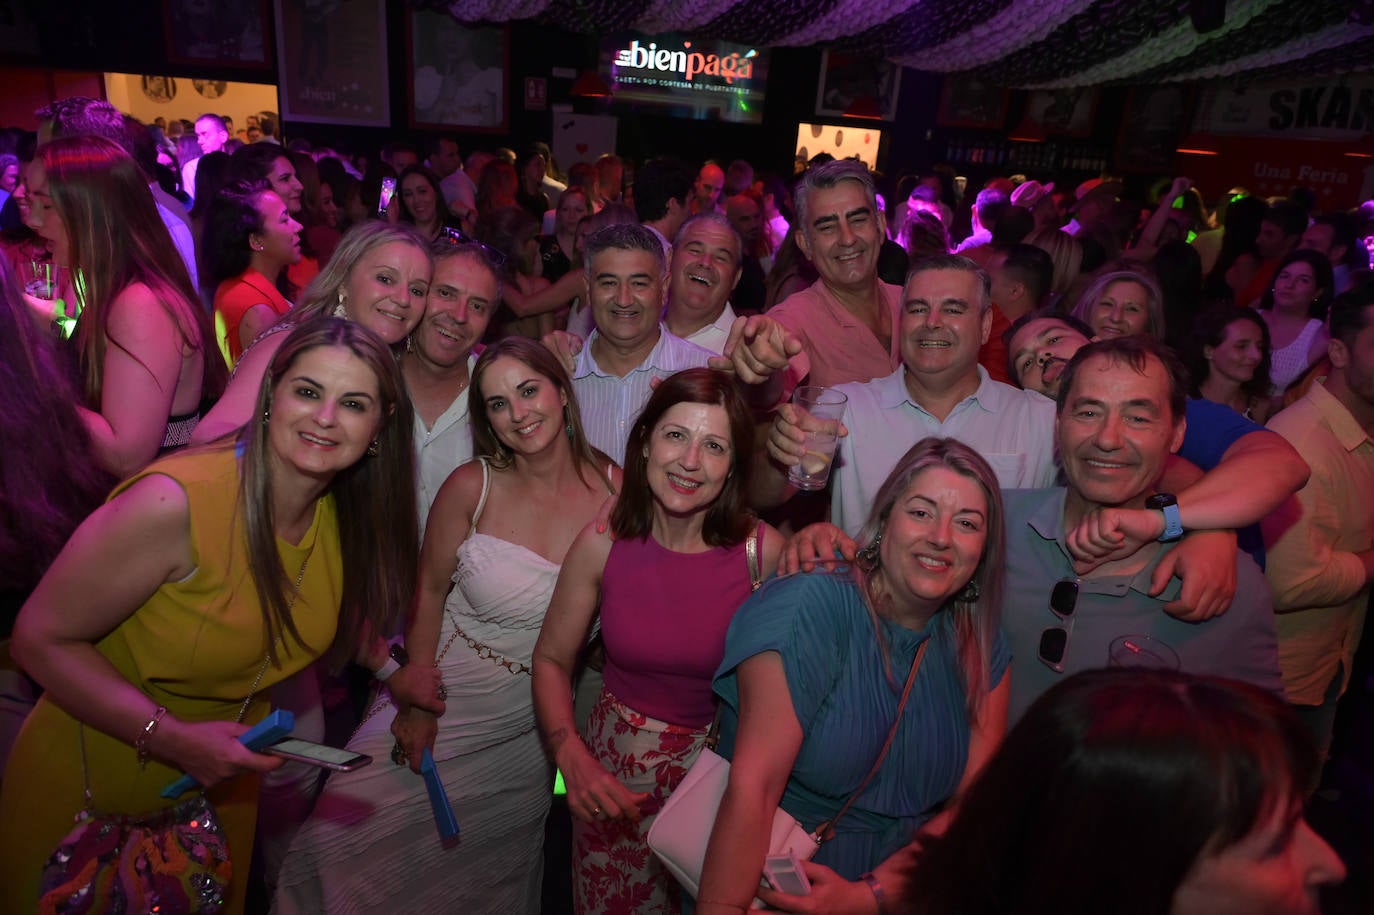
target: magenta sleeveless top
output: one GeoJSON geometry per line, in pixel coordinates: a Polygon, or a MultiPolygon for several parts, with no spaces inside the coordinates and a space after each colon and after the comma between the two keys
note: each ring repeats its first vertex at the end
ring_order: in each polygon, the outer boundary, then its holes
{"type": "Polygon", "coordinates": [[[603,671],[605,687],[618,699],[635,710],[669,723],[696,728],[706,728],[715,713],[711,681],[723,656],[726,631],[738,607],[752,593],[744,543],[691,554],[669,551],[650,538],[615,541],[602,574],[600,621],[607,659],[603,671]]]}

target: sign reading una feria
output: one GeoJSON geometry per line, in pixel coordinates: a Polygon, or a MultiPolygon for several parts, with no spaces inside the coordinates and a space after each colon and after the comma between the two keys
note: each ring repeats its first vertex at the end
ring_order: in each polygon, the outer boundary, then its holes
{"type": "Polygon", "coordinates": [[[1201,133],[1339,140],[1356,140],[1374,131],[1374,75],[1356,74],[1324,81],[1275,84],[1257,84],[1241,87],[1218,86],[1206,89],[1200,102],[1194,126],[1201,133]]]}

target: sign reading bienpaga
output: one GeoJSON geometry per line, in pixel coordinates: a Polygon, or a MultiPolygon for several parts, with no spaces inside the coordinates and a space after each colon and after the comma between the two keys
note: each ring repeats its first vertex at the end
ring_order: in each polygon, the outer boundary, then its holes
{"type": "Polygon", "coordinates": [[[602,38],[601,58],[616,104],[652,109],[671,116],[756,123],[761,121],[768,66],[768,52],[753,47],[685,34],[648,35],[637,33],[623,33],[602,38]]]}
{"type": "Polygon", "coordinates": [[[1216,86],[1206,90],[1200,102],[1194,126],[1197,131],[1214,134],[1355,141],[1374,131],[1374,74],[1356,74],[1325,81],[1259,84],[1240,87],[1216,86]]]}

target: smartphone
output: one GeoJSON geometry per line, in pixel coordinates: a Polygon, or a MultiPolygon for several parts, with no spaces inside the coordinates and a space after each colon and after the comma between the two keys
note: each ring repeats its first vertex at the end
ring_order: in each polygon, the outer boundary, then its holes
{"type": "Polygon", "coordinates": [[[811,888],[810,882],[803,870],[801,864],[794,851],[789,851],[787,855],[771,855],[766,858],[763,873],[768,883],[773,889],[793,895],[809,895],[811,888]]]}
{"type": "Polygon", "coordinates": [[[372,756],[291,737],[285,737],[263,748],[260,752],[337,771],[351,771],[364,767],[372,762],[372,756]]]}
{"type": "Polygon", "coordinates": [[[386,218],[389,205],[396,192],[397,180],[395,177],[384,177],[382,181],[378,207],[378,217],[386,218]]]}

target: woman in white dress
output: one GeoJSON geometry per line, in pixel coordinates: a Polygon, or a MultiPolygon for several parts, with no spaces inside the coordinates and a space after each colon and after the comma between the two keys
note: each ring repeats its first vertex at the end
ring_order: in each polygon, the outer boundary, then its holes
{"type": "Polygon", "coordinates": [[[512,913],[537,913],[540,903],[544,830],[554,776],[536,730],[529,677],[530,657],[567,548],[620,485],[620,469],[586,442],[569,378],[555,358],[538,342],[514,337],[486,349],[474,368],[471,393],[473,434],[478,460],[457,468],[440,490],[430,514],[423,547],[419,588],[406,639],[409,661],[392,677],[424,677],[437,664],[447,690],[447,711],[439,718],[412,707],[397,713],[387,699],[379,698],[347,746],[376,758],[372,766],[330,777],[310,819],[297,836],[280,874],[273,912],[367,913],[392,910],[512,913]],[[424,749],[431,751],[461,828],[461,845],[441,842],[419,770],[424,749]]]}

